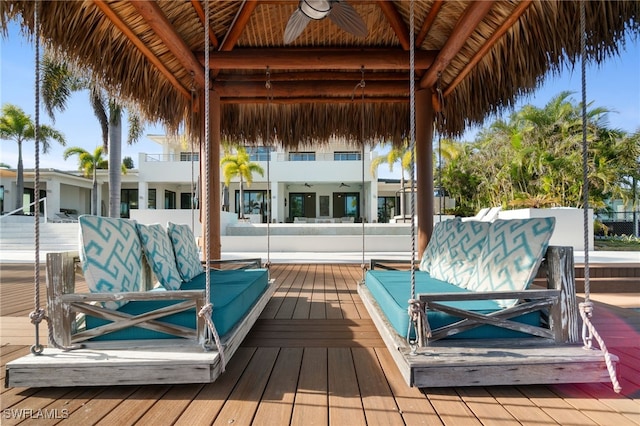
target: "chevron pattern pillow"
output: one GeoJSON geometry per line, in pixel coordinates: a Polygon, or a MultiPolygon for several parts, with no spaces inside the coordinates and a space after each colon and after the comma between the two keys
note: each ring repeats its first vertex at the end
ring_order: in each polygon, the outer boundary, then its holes
{"type": "Polygon", "coordinates": [[[188,225],[174,224],[170,222],[168,224],[168,234],[172,244],[179,273],[184,281],[190,281],[196,276],[204,272],[204,269],[199,256],[198,250],[193,233],[188,225]]]}
{"type": "Polygon", "coordinates": [[[465,288],[469,285],[468,284],[475,276],[477,265],[477,261],[481,253],[484,242],[488,234],[490,223],[475,221],[464,222],[457,220],[448,232],[447,238],[439,240],[438,255],[431,261],[430,272],[431,277],[465,288]]]}
{"type": "MultiPolygon", "coordinates": [[[[127,292],[140,290],[142,267],[142,249],[136,229],[135,222],[124,219],[84,215],[79,217],[80,239],[79,253],[86,283],[91,292],[127,292]]],[[[104,307],[111,309],[116,309],[122,306],[127,302],[104,302],[104,307]]]]}
{"type": "MultiPolygon", "coordinates": [[[[470,281],[468,288],[474,291],[521,291],[526,289],[533,280],[547,248],[555,226],[555,218],[542,218],[498,220],[491,224],[488,236],[485,241],[479,260],[477,273],[474,280],[470,281]]],[[[515,305],[518,300],[497,300],[498,304],[505,308],[515,305]]]]}
{"type": "Polygon", "coordinates": [[[163,226],[159,224],[145,225],[137,223],[136,227],[142,244],[144,254],[156,277],[162,286],[168,290],[178,290],[182,284],[182,280],[177,267],[173,247],[166,230],[163,226]]]}

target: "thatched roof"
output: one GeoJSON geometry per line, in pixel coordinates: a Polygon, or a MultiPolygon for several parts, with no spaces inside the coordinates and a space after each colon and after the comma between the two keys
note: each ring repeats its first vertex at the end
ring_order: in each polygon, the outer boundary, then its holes
{"type": "MultiPolygon", "coordinates": [[[[362,79],[361,68],[364,63],[366,110],[366,138],[398,141],[407,134],[409,107],[409,1],[348,0],[364,20],[370,33],[363,39],[341,30],[327,19],[312,22],[290,46],[283,45],[284,28],[299,2],[286,0],[211,1],[210,37],[213,86],[222,100],[222,134],[230,139],[255,141],[275,132],[288,145],[326,140],[334,134],[361,142],[361,90],[354,87],[362,79]],[[273,90],[264,89],[268,66],[273,90]]],[[[445,94],[446,131],[450,136],[462,133],[467,125],[481,123],[487,115],[512,105],[518,96],[536,90],[544,76],[580,59],[579,1],[462,1],[416,0],[415,16],[417,88],[430,89],[438,84],[445,94]]],[[[96,0],[92,1],[42,1],[42,37],[46,44],[62,51],[75,64],[92,72],[113,94],[137,105],[144,118],[164,123],[169,130],[177,130],[181,123],[200,120],[191,107],[191,88],[203,87],[204,17],[202,0],[118,1],[96,0]]],[[[630,34],[638,34],[640,1],[585,1],[589,59],[598,62],[613,54],[630,34]]],[[[8,21],[16,18],[31,32],[36,2],[3,0],[0,4],[0,25],[5,31],[8,21]]]]}

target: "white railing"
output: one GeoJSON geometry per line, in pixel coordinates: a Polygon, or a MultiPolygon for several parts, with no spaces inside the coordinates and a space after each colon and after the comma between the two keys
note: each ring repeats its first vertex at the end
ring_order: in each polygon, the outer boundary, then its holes
{"type": "MultiPolygon", "coordinates": [[[[5,218],[21,211],[24,213],[29,213],[29,209],[30,207],[35,205],[36,201],[33,201],[33,202],[26,206],[21,207],[10,212],[3,214],[5,215],[0,216],[0,220],[4,219],[5,218]]],[[[46,197],[39,200],[39,201],[43,203],[43,208],[41,212],[41,216],[43,212],[44,213],[43,218],[44,216],[44,223],[47,223],[48,221],[46,197]]]]}

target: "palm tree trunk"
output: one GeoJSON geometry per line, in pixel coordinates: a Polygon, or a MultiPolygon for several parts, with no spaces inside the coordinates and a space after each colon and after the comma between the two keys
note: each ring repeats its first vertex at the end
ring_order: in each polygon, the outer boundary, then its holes
{"type": "Polygon", "coordinates": [[[120,107],[112,105],[110,109],[109,134],[109,166],[108,170],[109,178],[109,217],[115,218],[119,218],[121,214],[120,203],[121,205],[121,172],[120,165],[122,161],[122,130],[121,119],[122,112],[120,107]]]}
{"type": "Polygon", "coordinates": [[[245,218],[244,213],[244,209],[243,190],[243,181],[242,174],[240,174],[240,183],[239,198],[240,218],[240,219],[244,219],[245,218]]]}
{"type": "Polygon", "coordinates": [[[97,169],[94,165],[93,176],[92,190],[91,205],[91,214],[95,216],[98,214],[97,211],[98,202],[97,195],[97,169]]]}
{"type": "MultiPolygon", "coordinates": [[[[18,159],[17,170],[16,193],[16,200],[15,209],[23,209],[24,178],[24,172],[22,150],[22,142],[18,140],[18,159]]],[[[22,210],[19,214],[23,214],[22,210]]]]}

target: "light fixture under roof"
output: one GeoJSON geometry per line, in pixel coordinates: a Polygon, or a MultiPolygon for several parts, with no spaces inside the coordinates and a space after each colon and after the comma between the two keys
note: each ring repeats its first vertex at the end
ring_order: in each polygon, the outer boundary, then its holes
{"type": "Polygon", "coordinates": [[[291,15],[284,32],[284,43],[288,44],[294,41],[302,32],[311,20],[321,20],[328,16],[331,20],[343,30],[359,37],[365,37],[368,33],[366,25],[362,19],[351,5],[345,1],[341,0],[300,0],[298,7],[295,12],[291,15]]]}

